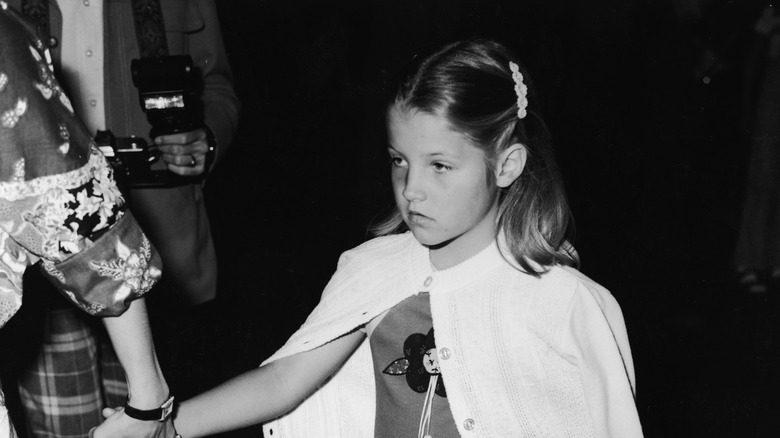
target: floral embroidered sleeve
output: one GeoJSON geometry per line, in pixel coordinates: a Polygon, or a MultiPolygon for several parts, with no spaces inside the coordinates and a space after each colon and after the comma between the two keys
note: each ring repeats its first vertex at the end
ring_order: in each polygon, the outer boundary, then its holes
{"type": "MultiPolygon", "coordinates": [[[[125,202],[113,179],[112,170],[81,123],[75,117],[70,103],[52,74],[39,41],[15,26],[4,26],[0,22],[0,327],[12,316],[21,304],[23,271],[30,265],[40,260],[44,272],[56,287],[89,314],[104,316],[122,314],[131,301],[147,292],[160,276],[161,260],[127,208],[125,202]]],[[[12,10],[3,8],[0,20],[17,19],[12,10]]]]}

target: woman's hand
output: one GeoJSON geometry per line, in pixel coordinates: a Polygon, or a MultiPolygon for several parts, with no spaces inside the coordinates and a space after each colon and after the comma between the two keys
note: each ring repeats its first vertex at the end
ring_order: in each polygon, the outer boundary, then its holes
{"type": "Polygon", "coordinates": [[[114,409],[106,407],[103,411],[103,415],[106,419],[99,427],[91,429],[88,437],[93,438],[174,438],[176,434],[171,418],[164,422],[154,421],[143,421],[134,419],[124,414],[122,407],[114,409]]]}

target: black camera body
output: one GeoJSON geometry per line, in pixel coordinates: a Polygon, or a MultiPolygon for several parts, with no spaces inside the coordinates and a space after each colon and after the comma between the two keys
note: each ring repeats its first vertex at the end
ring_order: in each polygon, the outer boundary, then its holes
{"type": "Polygon", "coordinates": [[[114,177],[120,188],[169,187],[180,185],[189,180],[191,181],[191,177],[184,177],[168,170],[166,165],[159,157],[159,152],[150,149],[145,139],[137,137],[117,137],[109,130],[103,131],[99,130],[95,136],[95,141],[98,147],[114,170],[114,177]]]}
{"type": "MultiPolygon", "coordinates": [[[[203,126],[203,120],[199,93],[200,87],[198,76],[189,55],[137,58],[131,61],[132,80],[139,93],[140,104],[151,126],[149,136],[153,139],[158,136],[190,131],[203,126]]],[[[117,137],[109,130],[96,132],[95,141],[113,168],[117,183],[123,188],[170,187],[198,181],[198,177],[182,176],[168,170],[166,163],[161,159],[158,151],[149,147],[149,143],[141,136],[117,137]]]]}

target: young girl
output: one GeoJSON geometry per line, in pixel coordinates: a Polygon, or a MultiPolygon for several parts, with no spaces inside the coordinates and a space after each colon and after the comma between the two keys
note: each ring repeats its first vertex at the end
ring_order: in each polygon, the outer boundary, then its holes
{"type": "Polygon", "coordinates": [[[560,436],[629,438],[643,436],[634,401],[634,371],[625,327],[619,306],[609,292],[576,270],[577,255],[566,239],[569,213],[545,126],[535,113],[536,101],[515,56],[497,42],[476,39],[450,44],[418,64],[402,84],[386,112],[396,214],[380,227],[382,235],[343,254],[318,306],[288,342],[260,367],[180,405],[174,424],[183,438],[193,438],[265,421],[264,437],[481,437],[560,436]]]}

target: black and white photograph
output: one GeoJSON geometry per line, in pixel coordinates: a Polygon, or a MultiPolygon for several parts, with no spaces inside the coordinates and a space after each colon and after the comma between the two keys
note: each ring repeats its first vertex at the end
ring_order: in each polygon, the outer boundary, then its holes
{"type": "Polygon", "coordinates": [[[614,0],[550,2],[541,0],[334,0],[0,0],[0,438],[488,437],[767,438],[780,436],[780,347],[780,5],[764,0],[614,0]]]}

